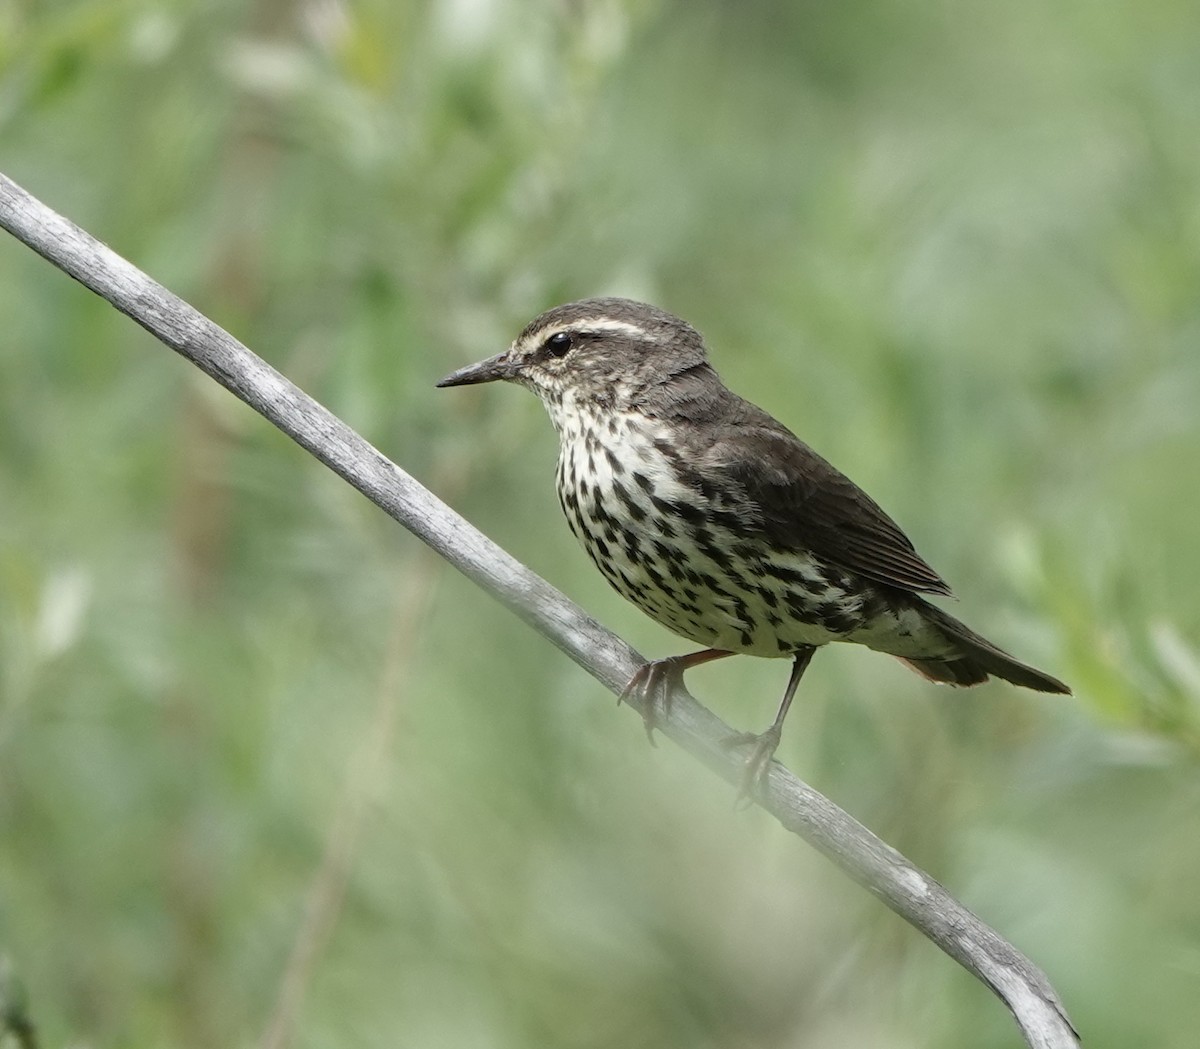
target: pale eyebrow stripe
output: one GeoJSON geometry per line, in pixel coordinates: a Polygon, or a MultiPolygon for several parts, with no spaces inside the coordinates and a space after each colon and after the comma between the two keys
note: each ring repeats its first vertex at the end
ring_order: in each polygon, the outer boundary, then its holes
{"type": "Polygon", "coordinates": [[[636,324],[612,318],[581,318],[574,321],[565,321],[546,327],[535,333],[537,340],[542,341],[560,332],[573,331],[583,334],[602,332],[615,332],[633,334],[649,338],[649,333],[642,327],[636,324]]]}
{"type": "Polygon", "coordinates": [[[545,327],[531,334],[522,341],[522,345],[539,345],[557,333],[572,331],[583,334],[605,332],[630,334],[657,341],[647,330],[636,324],[613,318],[588,318],[584,317],[573,321],[562,321],[545,327]]]}
{"type": "Polygon", "coordinates": [[[642,327],[633,323],[610,318],[604,318],[591,321],[585,320],[572,325],[563,325],[563,331],[573,327],[581,332],[613,331],[639,335],[645,337],[650,337],[648,332],[642,327]]]}

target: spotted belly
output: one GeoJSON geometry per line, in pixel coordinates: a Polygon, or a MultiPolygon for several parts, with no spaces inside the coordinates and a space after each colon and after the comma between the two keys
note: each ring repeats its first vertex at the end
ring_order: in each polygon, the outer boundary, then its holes
{"type": "Polygon", "coordinates": [[[885,600],[861,580],[804,552],[773,549],[754,527],[736,492],[713,490],[681,478],[676,465],[644,435],[622,436],[610,443],[592,431],[562,445],[556,478],[560,501],[569,525],[603,575],[616,590],[668,629],[703,646],[769,657],[789,657],[802,647],[855,638],[872,623],[886,635],[904,631],[899,614],[891,625],[885,600]]]}

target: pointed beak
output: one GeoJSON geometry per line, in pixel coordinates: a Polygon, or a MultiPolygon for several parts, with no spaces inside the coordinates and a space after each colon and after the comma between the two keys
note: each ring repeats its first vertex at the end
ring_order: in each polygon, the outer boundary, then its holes
{"type": "Polygon", "coordinates": [[[514,378],[515,370],[509,359],[510,355],[508,351],[478,363],[461,368],[442,379],[435,385],[439,388],[477,384],[514,378]]]}

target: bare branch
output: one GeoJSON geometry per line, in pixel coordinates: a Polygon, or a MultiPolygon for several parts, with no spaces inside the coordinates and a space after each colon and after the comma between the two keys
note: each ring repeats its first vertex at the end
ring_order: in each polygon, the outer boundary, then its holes
{"type": "MultiPolygon", "coordinates": [[[[618,694],[642,661],[637,653],[454,512],[342,422],[233,337],[102,244],[0,174],[0,226],[120,310],[240,398],[533,627],[613,692],[618,694]]],[[[824,796],[775,763],[771,767],[762,805],[786,828],[804,838],[992,989],[1011,1010],[1028,1045],[1037,1049],[1070,1049],[1080,1042],[1055,991],[1038,968],[933,880],[824,796]]],[[[743,760],[722,744],[733,731],[680,688],[660,730],[730,783],[741,784],[743,760]]]]}

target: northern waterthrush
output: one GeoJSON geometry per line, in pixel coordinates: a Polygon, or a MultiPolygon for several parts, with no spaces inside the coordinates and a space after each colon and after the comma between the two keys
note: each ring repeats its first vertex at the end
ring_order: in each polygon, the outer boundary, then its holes
{"type": "Polygon", "coordinates": [[[625,689],[643,691],[649,727],[659,690],[691,666],[733,654],[791,658],[794,665],[776,717],[765,733],[737,737],[753,745],[747,767],[749,784],[761,778],[779,742],[783,722],[801,677],[817,647],[836,641],[856,643],[896,656],[930,680],[968,687],[994,676],[1042,692],[1069,693],[1063,682],[1020,662],[919,595],[950,596],[950,586],[919,556],[905,534],[870,497],[771,416],[727,389],[709,363],[703,338],[690,324],[654,306],[620,298],[595,298],[555,307],[533,320],[504,353],[453,373],[437,384],[442,387],[506,380],[525,386],[541,398],[559,435],[557,494],[571,529],[612,586],[654,619],[705,649],[644,664],[625,689]]]}

